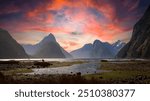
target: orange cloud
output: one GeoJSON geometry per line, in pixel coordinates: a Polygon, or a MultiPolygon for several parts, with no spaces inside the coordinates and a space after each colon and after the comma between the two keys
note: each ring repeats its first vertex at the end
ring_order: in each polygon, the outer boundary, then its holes
{"type": "MultiPolygon", "coordinates": [[[[116,7],[117,6],[113,4],[111,0],[44,0],[33,7],[31,7],[18,9],[18,8],[19,7],[14,5],[9,8],[7,8],[4,10],[0,10],[3,13],[0,13],[1,14],[6,12],[9,13],[18,12],[22,12],[23,14],[22,18],[9,21],[9,23],[7,22],[0,23],[0,26],[9,30],[13,32],[14,33],[22,33],[26,32],[35,31],[45,33],[50,33],[61,34],[65,35],[66,34],[68,35],[73,32],[76,32],[83,35],[84,36],[90,35],[97,38],[97,39],[101,39],[103,41],[107,41],[111,42],[118,36],[122,35],[121,33],[127,32],[127,31],[131,30],[134,23],[130,24],[130,22],[134,21],[136,17],[137,20],[139,16],[134,15],[130,16],[129,17],[128,12],[135,12],[134,10],[136,9],[139,3],[139,0],[133,0],[132,2],[128,0],[120,0],[120,4],[122,8],[120,8],[120,12],[123,8],[127,9],[124,13],[125,17],[119,16],[120,13],[116,7]],[[94,10],[91,13],[90,10],[94,10]]],[[[78,47],[83,45],[67,39],[65,39],[60,41],[60,42],[63,46],[65,49],[70,50],[78,47]],[[64,41],[64,40],[68,40],[69,41],[64,41]]],[[[80,36],[79,34],[79,39],[83,40],[80,36]]]]}
{"type": "Polygon", "coordinates": [[[79,43],[73,41],[67,40],[69,41],[63,40],[59,40],[60,43],[62,47],[66,50],[71,51],[77,48],[78,47],[80,47],[79,43]]]}

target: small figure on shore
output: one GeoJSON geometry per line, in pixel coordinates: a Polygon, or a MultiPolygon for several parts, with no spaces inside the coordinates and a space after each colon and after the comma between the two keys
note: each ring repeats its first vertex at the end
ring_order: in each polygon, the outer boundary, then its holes
{"type": "Polygon", "coordinates": [[[42,61],[43,62],[45,62],[43,58],[42,61]]]}

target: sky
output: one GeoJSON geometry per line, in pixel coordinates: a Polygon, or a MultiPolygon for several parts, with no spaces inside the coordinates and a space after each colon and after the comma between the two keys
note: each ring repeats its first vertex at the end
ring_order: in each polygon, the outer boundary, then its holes
{"type": "Polygon", "coordinates": [[[21,44],[35,44],[37,43],[50,33],[54,35],[59,43],[65,50],[70,51],[77,49],[88,43],[93,43],[93,41],[97,39],[106,42],[112,43],[118,40],[121,40],[125,42],[129,41],[132,35],[133,26],[142,16],[149,5],[150,4],[150,0],[0,0],[0,28],[6,29],[13,37],[15,39],[21,44]]]}

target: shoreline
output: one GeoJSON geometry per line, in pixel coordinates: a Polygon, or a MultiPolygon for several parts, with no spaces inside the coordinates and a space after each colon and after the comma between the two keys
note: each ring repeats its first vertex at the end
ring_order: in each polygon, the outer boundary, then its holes
{"type": "Polygon", "coordinates": [[[60,84],[63,83],[73,83],[90,84],[94,83],[103,84],[128,84],[133,83],[131,84],[144,83],[150,83],[150,61],[148,60],[145,61],[137,60],[120,61],[112,60],[114,61],[106,60],[102,59],[104,60],[99,61],[100,67],[96,69],[101,70],[105,70],[110,72],[106,72],[89,74],[82,75],[80,72],[72,74],[40,74],[42,75],[34,74],[35,75],[21,74],[24,73],[31,73],[33,68],[37,69],[40,68],[47,68],[49,66],[48,68],[54,67],[56,67],[60,68],[64,66],[71,66],[75,64],[82,64],[90,62],[88,61],[80,61],[64,62],[53,61],[46,62],[48,61],[43,62],[33,61],[26,62],[22,61],[12,61],[8,64],[7,63],[3,64],[0,62],[0,83],[22,83],[29,84],[34,83],[32,84],[41,83],[52,84],[56,83],[60,84]],[[1,67],[2,67],[4,66],[8,67],[3,70],[1,67]],[[37,64],[34,68],[35,63],[37,63],[37,64]],[[10,63],[12,62],[13,64],[10,63]],[[40,65],[39,67],[37,66],[40,65]],[[17,66],[19,67],[14,67],[17,66]]]}

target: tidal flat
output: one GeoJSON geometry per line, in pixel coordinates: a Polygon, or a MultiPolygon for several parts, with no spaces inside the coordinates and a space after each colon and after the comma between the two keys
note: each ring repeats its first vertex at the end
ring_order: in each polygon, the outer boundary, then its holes
{"type": "Polygon", "coordinates": [[[0,83],[3,84],[150,84],[150,60],[121,60],[107,59],[103,60],[99,59],[101,60],[82,60],[62,61],[45,61],[41,60],[41,61],[30,60],[26,61],[21,60],[21,61],[18,60],[0,61],[0,83]]]}

